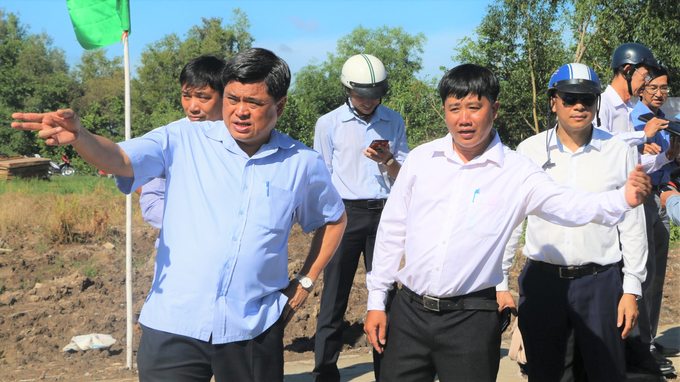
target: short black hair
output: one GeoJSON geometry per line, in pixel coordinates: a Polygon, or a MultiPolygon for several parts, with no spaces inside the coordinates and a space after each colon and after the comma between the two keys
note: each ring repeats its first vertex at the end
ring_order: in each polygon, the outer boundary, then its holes
{"type": "Polygon", "coordinates": [[[488,68],[473,64],[462,64],[448,71],[441,80],[438,85],[438,89],[443,105],[447,98],[452,96],[458,99],[462,99],[471,94],[478,95],[481,100],[482,95],[492,103],[496,101],[500,90],[500,85],[497,77],[488,68]]]}
{"type": "Polygon", "coordinates": [[[226,64],[225,60],[216,57],[211,55],[203,55],[193,59],[186,64],[182,70],[179,77],[179,81],[182,87],[186,87],[192,89],[201,89],[207,86],[218,93],[222,98],[224,89],[221,78],[226,64]]]}
{"type": "Polygon", "coordinates": [[[652,79],[652,80],[658,77],[665,76],[670,77],[667,70],[664,66],[660,66],[657,70],[657,68],[652,68],[649,72],[649,74],[652,79]]]}
{"type": "Polygon", "coordinates": [[[267,93],[276,101],[278,101],[285,96],[290,85],[291,77],[290,70],[286,62],[270,51],[262,48],[251,48],[239,52],[228,61],[222,75],[222,84],[225,88],[229,82],[236,81],[245,84],[259,83],[264,81],[267,93]]]}

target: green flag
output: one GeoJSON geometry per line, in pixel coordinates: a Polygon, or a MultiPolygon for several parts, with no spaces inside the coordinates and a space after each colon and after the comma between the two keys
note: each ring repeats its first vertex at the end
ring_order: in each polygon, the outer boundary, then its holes
{"type": "Polygon", "coordinates": [[[129,0],[67,0],[67,4],[71,20],[78,40],[81,46],[85,49],[95,49],[107,46],[120,41],[124,31],[130,32],[129,0]]]}

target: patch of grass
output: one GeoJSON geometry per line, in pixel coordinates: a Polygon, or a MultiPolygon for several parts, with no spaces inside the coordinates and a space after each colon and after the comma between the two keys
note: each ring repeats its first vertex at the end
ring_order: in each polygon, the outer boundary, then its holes
{"type": "Polygon", "coordinates": [[[94,259],[84,262],[72,262],[70,265],[71,268],[78,269],[82,270],[85,275],[90,278],[93,278],[97,276],[99,272],[99,270],[96,264],[98,260],[94,259]]]}
{"type": "Polygon", "coordinates": [[[83,268],[83,271],[86,276],[90,278],[93,278],[97,276],[99,271],[97,267],[93,265],[91,266],[87,266],[83,268]]]}
{"type": "Polygon", "coordinates": [[[36,178],[26,179],[13,179],[10,181],[0,181],[0,195],[8,193],[24,195],[57,194],[57,195],[86,194],[98,194],[121,195],[117,188],[113,179],[84,175],[75,175],[66,177],[55,175],[46,180],[36,178]]]}
{"type": "Polygon", "coordinates": [[[676,226],[671,220],[670,225],[670,239],[671,243],[676,243],[680,242],[680,227],[676,226]]]}
{"type": "Polygon", "coordinates": [[[46,252],[47,250],[47,245],[42,241],[41,241],[37,244],[36,249],[40,255],[46,252]]]}

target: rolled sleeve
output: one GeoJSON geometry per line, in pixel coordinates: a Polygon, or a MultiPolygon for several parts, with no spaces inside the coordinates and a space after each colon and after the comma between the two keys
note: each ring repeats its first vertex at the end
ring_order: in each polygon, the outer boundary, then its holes
{"type": "Polygon", "coordinates": [[[666,206],[667,212],[672,221],[677,225],[680,225],[680,195],[671,195],[666,201],[666,206]]]}
{"type": "Polygon", "coordinates": [[[152,131],[141,137],[118,143],[121,148],[127,154],[130,159],[133,170],[133,177],[115,176],[117,186],[122,193],[129,194],[134,190],[146,184],[154,178],[165,178],[165,156],[168,149],[168,137],[166,129],[162,128],[152,131]]]}
{"type": "Polygon", "coordinates": [[[303,193],[302,200],[296,211],[297,221],[305,232],[308,233],[330,222],[334,222],[340,219],[345,209],[341,198],[331,181],[330,175],[320,155],[315,153],[316,157],[315,164],[308,169],[308,183],[303,193]]]}

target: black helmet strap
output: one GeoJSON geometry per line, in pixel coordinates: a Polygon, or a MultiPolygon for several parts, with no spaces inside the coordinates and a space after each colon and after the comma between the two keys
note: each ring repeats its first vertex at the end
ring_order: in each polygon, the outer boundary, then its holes
{"type": "Polygon", "coordinates": [[[627,82],[628,86],[628,91],[631,97],[633,97],[632,84],[631,85],[633,75],[634,75],[636,68],[634,65],[630,64],[630,65],[627,71],[622,68],[623,75],[627,82]]]}
{"type": "Polygon", "coordinates": [[[348,107],[353,114],[360,119],[365,120],[363,121],[369,122],[378,107],[382,102],[382,98],[380,98],[380,100],[378,104],[370,114],[363,114],[361,113],[353,107],[350,101],[349,89],[345,86],[343,86],[345,93],[345,102],[348,107]]]}

